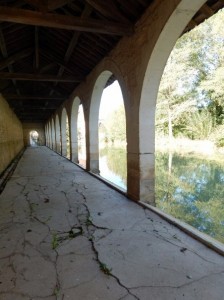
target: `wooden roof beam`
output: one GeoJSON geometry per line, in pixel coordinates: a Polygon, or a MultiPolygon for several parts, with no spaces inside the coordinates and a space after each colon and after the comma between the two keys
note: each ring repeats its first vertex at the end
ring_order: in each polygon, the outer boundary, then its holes
{"type": "Polygon", "coordinates": [[[48,4],[47,6],[49,11],[52,11],[61,7],[62,7],[71,2],[71,0],[48,0],[48,4]]]}
{"type": "MultiPolygon", "coordinates": [[[[0,27],[0,47],[2,54],[5,59],[8,58],[8,54],[7,50],[4,36],[2,31],[0,27]]],[[[19,96],[20,92],[18,88],[15,80],[13,78],[12,80],[13,84],[16,91],[19,96]]],[[[12,73],[13,73],[14,70],[13,69],[12,65],[9,64],[8,67],[9,72],[12,73]]]]}
{"type": "Polygon", "coordinates": [[[36,25],[35,28],[35,35],[34,39],[35,43],[35,48],[34,63],[35,70],[38,71],[39,67],[39,29],[36,25]]]}
{"type": "Polygon", "coordinates": [[[206,16],[211,17],[214,13],[215,12],[211,9],[213,8],[211,8],[206,4],[204,4],[200,9],[200,11],[206,15],[206,16]]]}
{"type": "Polygon", "coordinates": [[[12,73],[0,72],[0,80],[5,80],[5,79],[27,81],[39,81],[52,82],[56,81],[61,82],[81,82],[82,80],[81,78],[73,77],[65,77],[61,78],[56,76],[51,75],[39,74],[35,74],[17,73],[12,73]]]}
{"type": "MultiPolygon", "coordinates": [[[[77,45],[80,34],[80,32],[74,32],[71,40],[70,41],[64,57],[64,61],[65,65],[68,64],[69,61],[74,50],[77,45]]],[[[82,19],[85,18],[89,17],[92,11],[92,8],[87,4],[86,4],[83,12],[81,16],[82,19]]],[[[62,66],[61,65],[58,71],[57,76],[59,76],[59,77],[63,75],[65,68],[62,66]]],[[[53,89],[52,89],[49,94],[52,95],[54,91],[53,89]]],[[[55,82],[54,85],[55,86],[59,83],[57,82],[55,82]]]]}
{"type": "Polygon", "coordinates": [[[55,14],[51,13],[45,13],[27,10],[23,9],[0,6],[0,21],[10,22],[23,24],[37,26],[56,28],[67,30],[100,33],[111,35],[120,35],[118,36],[131,35],[133,32],[133,27],[129,25],[125,24],[119,24],[114,22],[110,22],[92,19],[84,19],[79,17],[75,17],[55,14]]]}
{"type": "Polygon", "coordinates": [[[119,21],[130,24],[130,21],[120,12],[119,11],[114,2],[115,1],[107,0],[108,1],[102,0],[87,0],[85,1],[101,14],[106,17],[108,17],[116,21],[119,21]]]}
{"type": "Polygon", "coordinates": [[[8,94],[3,93],[4,98],[11,100],[56,100],[65,101],[66,99],[66,97],[60,97],[56,96],[52,97],[48,96],[41,96],[25,95],[8,94]]]}
{"type": "Polygon", "coordinates": [[[29,4],[43,12],[52,11],[61,7],[72,1],[70,0],[36,0],[25,0],[25,2],[29,4]]]}
{"type": "Polygon", "coordinates": [[[0,70],[1,70],[18,61],[23,58],[27,57],[32,54],[33,50],[32,48],[27,48],[29,49],[26,49],[13,55],[11,55],[11,56],[4,59],[0,61],[0,70]]]}

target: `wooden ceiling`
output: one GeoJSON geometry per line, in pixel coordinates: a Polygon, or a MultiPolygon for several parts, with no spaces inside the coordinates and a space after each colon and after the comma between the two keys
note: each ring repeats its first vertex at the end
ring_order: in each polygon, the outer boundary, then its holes
{"type": "MultiPolygon", "coordinates": [[[[152,2],[160,0],[39,0],[0,0],[0,91],[21,121],[26,122],[45,122],[51,115],[69,96],[76,87],[107,54],[111,51],[122,36],[131,35],[136,22],[152,2]]],[[[209,0],[195,15],[183,32],[187,32],[212,15],[224,6],[224,0],[209,0]]]]}

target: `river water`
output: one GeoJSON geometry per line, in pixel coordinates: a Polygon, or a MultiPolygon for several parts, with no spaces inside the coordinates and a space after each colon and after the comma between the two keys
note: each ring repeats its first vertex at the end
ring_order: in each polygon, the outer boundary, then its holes
{"type": "MultiPolygon", "coordinates": [[[[155,187],[156,201],[155,205],[160,209],[173,216],[193,226],[199,230],[211,236],[224,243],[224,158],[213,158],[213,160],[208,160],[204,158],[191,155],[183,155],[175,153],[158,153],[156,155],[156,173],[155,187]]],[[[100,175],[120,187],[126,189],[127,172],[126,165],[126,153],[124,149],[119,148],[108,147],[100,150],[100,175]]]]}

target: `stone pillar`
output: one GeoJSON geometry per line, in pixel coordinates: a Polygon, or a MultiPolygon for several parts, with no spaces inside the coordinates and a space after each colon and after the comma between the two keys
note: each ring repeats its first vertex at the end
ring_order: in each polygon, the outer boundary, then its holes
{"type": "Polygon", "coordinates": [[[112,72],[107,70],[108,71],[103,71],[97,79],[94,86],[92,95],[90,108],[89,115],[88,127],[86,131],[87,132],[86,139],[88,136],[87,145],[87,165],[90,171],[94,173],[99,174],[100,173],[99,166],[99,144],[98,125],[98,121],[100,104],[103,91],[108,80],[112,74],[112,72]]]}

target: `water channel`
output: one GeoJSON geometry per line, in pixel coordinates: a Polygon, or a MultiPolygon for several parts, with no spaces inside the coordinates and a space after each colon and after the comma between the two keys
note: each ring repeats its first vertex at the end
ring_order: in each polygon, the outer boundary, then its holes
{"type": "MultiPolygon", "coordinates": [[[[214,157],[210,160],[192,155],[183,155],[175,153],[162,153],[158,152],[156,155],[156,179],[155,184],[156,188],[155,192],[156,196],[156,206],[167,213],[193,226],[199,230],[211,236],[224,243],[224,157],[214,157]]],[[[101,176],[112,182],[121,188],[126,189],[126,153],[124,149],[120,148],[107,147],[100,150],[100,171],[101,176]]]]}

